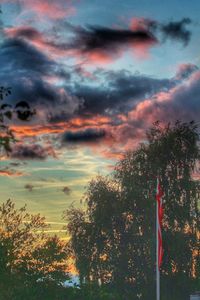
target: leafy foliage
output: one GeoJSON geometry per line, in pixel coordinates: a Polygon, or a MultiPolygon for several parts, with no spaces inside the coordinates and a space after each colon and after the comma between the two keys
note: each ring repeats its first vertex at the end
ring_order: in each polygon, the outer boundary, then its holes
{"type": "Polygon", "coordinates": [[[11,151],[11,144],[17,141],[14,136],[14,135],[13,131],[9,128],[8,122],[14,118],[14,117],[19,120],[22,121],[28,121],[36,112],[37,111],[31,109],[29,104],[25,101],[21,101],[17,102],[14,106],[10,104],[5,102],[4,99],[10,95],[11,95],[11,88],[9,87],[5,87],[1,86],[0,89],[0,149],[2,152],[6,152],[8,155],[11,151]]]}
{"type": "Polygon", "coordinates": [[[0,207],[0,284],[1,296],[4,295],[4,299],[22,299],[26,296],[24,299],[41,299],[39,295],[40,290],[38,286],[48,289],[58,289],[59,285],[65,281],[68,277],[67,273],[68,267],[67,261],[68,257],[67,245],[56,236],[52,237],[45,234],[46,225],[45,218],[39,215],[31,215],[26,212],[26,207],[16,209],[14,204],[10,199],[0,207]],[[35,290],[38,294],[35,298],[30,294],[35,290]],[[29,297],[27,297],[26,292],[30,291],[29,297]],[[18,293],[20,294],[19,298],[15,298],[18,293]]]}
{"type": "Polygon", "coordinates": [[[163,199],[164,205],[163,238],[164,246],[164,259],[161,272],[161,288],[163,299],[188,299],[189,293],[198,288],[199,263],[197,259],[198,249],[198,229],[199,221],[198,202],[200,190],[200,183],[192,178],[196,163],[199,162],[198,134],[195,122],[185,123],[178,122],[173,126],[169,124],[164,128],[157,122],[147,133],[148,143],[140,146],[136,151],[128,152],[122,160],[117,164],[114,174],[109,177],[98,177],[90,182],[85,197],[87,208],[86,212],[74,209],[66,211],[66,218],[69,222],[67,228],[72,237],[71,246],[74,252],[77,267],[82,277],[82,281],[97,283],[101,281],[104,286],[109,286],[110,290],[120,295],[121,299],[155,299],[155,225],[156,203],[155,199],[156,179],[159,175],[164,193],[163,199]]]}

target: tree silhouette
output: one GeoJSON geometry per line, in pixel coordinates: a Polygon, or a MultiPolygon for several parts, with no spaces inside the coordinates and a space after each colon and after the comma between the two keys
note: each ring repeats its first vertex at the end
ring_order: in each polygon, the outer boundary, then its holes
{"type": "Polygon", "coordinates": [[[5,103],[5,98],[11,95],[11,89],[10,87],[4,88],[6,87],[0,87],[0,152],[4,152],[8,155],[11,151],[11,144],[17,141],[15,138],[13,131],[10,128],[8,122],[15,118],[21,121],[29,121],[32,116],[36,114],[35,110],[31,109],[30,105],[25,101],[20,101],[13,105],[6,102],[5,103]]]}
{"type": "Polygon", "coordinates": [[[161,287],[162,299],[188,299],[189,293],[198,288],[197,277],[198,279],[199,264],[197,260],[198,246],[198,231],[199,219],[197,203],[199,198],[200,186],[199,181],[195,181],[192,176],[195,169],[195,165],[199,160],[199,155],[197,126],[194,122],[188,123],[176,122],[175,126],[169,125],[163,128],[158,121],[147,133],[148,143],[142,145],[135,151],[128,152],[122,160],[117,164],[114,174],[109,177],[98,177],[90,182],[85,196],[87,211],[72,209],[67,211],[65,216],[68,221],[68,231],[71,235],[71,246],[74,252],[76,265],[81,275],[89,282],[96,282],[100,279],[102,283],[120,295],[122,299],[155,299],[155,223],[156,205],[155,194],[157,177],[159,175],[164,193],[163,199],[164,207],[163,238],[164,248],[164,259],[161,272],[161,287]]]}
{"type": "Polygon", "coordinates": [[[0,285],[1,295],[0,299],[15,299],[15,293],[18,293],[18,299],[40,299],[40,289],[52,289],[52,285],[55,289],[68,278],[67,272],[68,268],[68,262],[67,264],[68,255],[67,244],[59,239],[57,236],[48,236],[45,232],[47,225],[44,217],[41,217],[40,214],[34,215],[28,214],[25,207],[16,210],[14,203],[9,199],[7,202],[1,205],[0,210],[0,285]],[[32,294],[33,290],[37,291],[35,298],[32,294]]]}

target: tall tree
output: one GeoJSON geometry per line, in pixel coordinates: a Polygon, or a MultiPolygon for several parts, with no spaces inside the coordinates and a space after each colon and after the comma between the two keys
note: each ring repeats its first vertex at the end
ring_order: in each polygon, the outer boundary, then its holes
{"type": "Polygon", "coordinates": [[[79,266],[83,262],[81,254],[86,256],[84,276],[87,272],[87,277],[95,281],[100,277],[102,282],[108,284],[120,293],[122,299],[130,299],[134,297],[140,299],[155,299],[155,226],[156,204],[155,196],[156,184],[156,179],[159,175],[164,194],[163,198],[164,210],[163,232],[164,252],[164,259],[161,272],[161,290],[163,299],[188,299],[189,293],[195,286],[199,268],[199,264],[197,260],[198,244],[197,238],[199,221],[198,206],[200,187],[199,181],[193,179],[193,173],[196,165],[199,160],[199,150],[198,145],[199,137],[196,124],[176,122],[174,126],[169,124],[163,128],[158,121],[147,133],[147,142],[139,147],[136,151],[128,152],[122,160],[117,164],[114,174],[107,178],[99,177],[91,182],[86,193],[87,210],[81,214],[81,222],[71,216],[76,215],[74,211],[68,211],[67,215],[69,219],[68,230],[72,236],[71,241],[80,272],[83,273],[79,266]],[[87,248],[86,243],[88,243],[89,252],[87,248]]]}

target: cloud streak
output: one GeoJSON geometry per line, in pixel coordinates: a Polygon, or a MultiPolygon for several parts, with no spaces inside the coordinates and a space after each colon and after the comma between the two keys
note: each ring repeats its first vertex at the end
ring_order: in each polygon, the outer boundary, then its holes
{"type": "Polygon", "coordinates": [[[77,131],[73,131],[75,132],[69,131],[65,132],[62,136],[62,142],[63,144],[72,143],[83,143],[96,142],[102,139],[106,136],[106,134],[105,130],[101,129],[91,128],[86,128],[88,129],[77,131]]]}
{"type": "Polygon", "coordinates": [[[11,169],[7,167],[6,167],[2,169],[0,169],[0,176],[13,177],[17,177],[24,176],[25,174],[24,172],[13,170],[15,169],[11,169]]]}
{"type": "Polygon", "coordinates": [[[50,146],[48,147],[42,146],[38,144],[28,145],[20,143],[13,146],[11,154],[11,158],[22,160],[43,160],[47,159],[48,156],[56,157],[55,153],[52,147],[50,146]]]}
{"type": "Polygon", "coordinates": [[[39,0],[28,0],[30,1],[22,0],[1,0],[1,3],[6,3],[4,4],[10,3],[18,5],[21,11],[21,15],[24,16],[29,15],[33,15],[38,18],[43,18],[47,19],[56,20],[62,19],[73,15],[77,12],[75,8],[72,4],[72,1],[68,0],[58,0],[60,1],[54,0],[43,0],[42,2],[39,0]]]}

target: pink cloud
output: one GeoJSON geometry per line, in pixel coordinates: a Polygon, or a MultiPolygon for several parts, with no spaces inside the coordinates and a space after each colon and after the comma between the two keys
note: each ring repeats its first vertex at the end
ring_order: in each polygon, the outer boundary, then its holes
{"type": "Polygon", "coordinates": [[[9,37],[14,38],[20,38],[25,39],[32,43],[32,44],[41,51],[43,51],[50,53],[48,54],[52,53],[54,57],[55,56],[66,55],[69,51],[57,46],[52,37],[50,39],[41,32],[34,28],[30,26],[15,26],[17,27],[5,28],[4,30],[5,34],[9,37]]]}
{"type": "Polygon", "coordinates": [[[131,30],[148,30],[150,26],[155,22],[153,21],[152,20],[141,17],[133,17],[130,21],[129,26],[131,30]]]}
{"type": "Polygon", "coordinates": [[[199,123],[200,117],[199,105],[200,85],[200,71],[196,71],[191,74],[187,81],[184,81],[166,92],[162,91],[153,95],[151,98],[145,99],[140,102],[126,115],[121,115],[117,116],[121,121],[120,125],[116,126],[111,123],[104,126],[105,130],[110,133],[110,139],[100,147],[96,147],[95,151],[99,152],[104,156],[108,158],[118,159],[126,150],[136,149],[141,142],[145,142],[146,138],[146,130],[150,128],[154,122],[158,120],[163,124],[170,122],[174,122],[178,120],[185,122],[189,122],[193,120],[199,123]]]}
{"type": "Polygon", "coordinates": [[[84,55],[86,57],[87,63],[92,64],[94,64],[93,63],[98,65],[107,64],[111,64],[113,61],[122,56],[122,51],[116,50],[116,52],[115,53],[111,53],[104,51],[99,50],[95,50],[85,54],[79,53],[77,54],[80,55],[84,55]]]}
{"type": "Polygon", "coordinates": [[[128,113],[127,118],[122,125],[118,126],[117,131],[114,130],[113,134],[117,141],[124,143],[126,149],[135,145],[140,141],[144,140],[146,130],[151,127],[154,122],[158,120],[164,123],[173,122],[177,120],[184,121],[199,121],[200,117],[199,105],[200,85],[200,71],[197,71],[192,74],[188,80],[172,88],[167,92],[159,92],[149,99],[145,99],[136,105],[134,109],[128,113]]]}
{"type": "Polygon", "coordinates": [[[56,20],[57,19],[62,19],[62,18],[74,15],[76,12],[76,8],[72,5],[72,1],[68,0],[63,1],[51,0],[42,0],[44,1],[36,0],[1,0],[0,3],[9,3],[7,2],[14,3],[20,3],[23,8],[23,12],[22,10],[23,15],[30,12],[34,13],[38,18],[48,18],[56,20]]]}
{"type": "MultiPolygon", "coordinates": [[[[158,41],[153,39],[145,42],[143,40],[142,44],[141,42],[134,43],[131,48],[132,53],[138,58],[141,59],[145,59],[149,58],[149,52],[151,48],[157,45],[158,45],[158,41]]],[[[154,21],[140,17],[135,17],[131,19],[129,24],[129,28],[134,31],[149,31],[150,25],[154,23],[152,22],[154,21]]]]}
{"type": "Polygon", "coordinates": [[[192,74],[198,70],[198,67],[196,65],[189,63],[182,63],[184,64],[180,64],[178,67],[175,78],[178,80],[181,80],[186,79],[192,74]]]}
{"type": "Polygon", "coordinates": [[[131,50],[132,54],[138,58],[139,59],[148,59],[150,56],[150,49],[158,43],[155,41],[149,41],[144,43],[137,42],[139,43],[134,43],[131,48],[131,50]]]}
{"type": "Polygon", "coordinates": [[[143,40],[139,38],[125,43],[119,43],[112,49],[107,49],[106,47],[90,49],[89,51],[82,51],[77,44],[77,48],[70,47],[67,42],[59,41],[54,35],[45,34],[30,26],[25,25],[7,28],[4,29],[5,34],[9,37],[15,38],[15,37],[19,38],[24,39],[31,43],[42,52],[46,52],[47,55],[51,57],[70,57],[75,59],[76,63],[80,63],[83,65],[105,65],[110,64],[114,61],[122,57],[125,52],[131,52],[135,56],[140,59],[145,59],[149,58],[149,53],[150,49],[157,44],[156,40],[152,35],[152,38],[148,38],[143,40]]]}
{"type": "Polygon", "coordinates": [[[70,2],[68,1],[46,1],[48,0],[43,1],[37,0],[33,0],[35,1],[24,1],[25,6],[30,9],[34,12],[40,17],[47,17],[53,19],[60,19],[65,17],[70,16],[75,14],[76,10],[73,6],[69,6],[70,2]]]}

